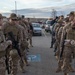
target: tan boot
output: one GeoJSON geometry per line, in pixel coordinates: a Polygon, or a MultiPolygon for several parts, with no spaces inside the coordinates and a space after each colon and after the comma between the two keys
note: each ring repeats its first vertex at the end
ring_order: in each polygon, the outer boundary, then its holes
{"type": "Polygon", "coordinates": [[[68,73],[64,73],[64,75],[70,75],[68,73]]]}
{"type": "Polygon", "coordinates": [[[56,54],[56,56],[55,56],[58,62],[59,58],[56,54]]]}
{"type": "Polygon", "coordinates": [[[57,68],[56,73],[57,73],[61,72],[61,68],[57,68]]]}
{"type": "Polygon", "coordinates": [[[25,73],[27,71],[23,69],[22,68],[22,73],[25,73]]]}
{"type": "Polygon", "coordinates": [[[75,71],[70,64],[69,69],[70,72],[75,72],[75,71]]]}

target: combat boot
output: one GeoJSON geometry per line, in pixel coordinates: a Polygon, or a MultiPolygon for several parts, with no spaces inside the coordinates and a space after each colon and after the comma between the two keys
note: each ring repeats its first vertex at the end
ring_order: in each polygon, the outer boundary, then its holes
{"type": "Polygon", "coordinates": [[[70,75],[68,73],[64,73],[64,75],[70,75]]]}
{"type": "Polygon", "coordinates": [[[58,67],[56,71],[56,73],[57,73],[61,72],[61,68],[58,67]]]}
{"type": "Polygon", "coordinates": [[[22,73],[26,73],[26,70],[22,69],[22,73]]]}
{"type": "Polygon", "coordinates": [[[75,71],[70,64],[68,67],[70,72],[75,72],[75,71]]]}
{"type": "Polygon", "coordinates": [[[56,55],[55,57],[57,60],[58,62],[59,58],[57,55],[56,55]]]}
{"type": "Polygon", "coordinates": [[[57,74],[59,72],[63,70],[61,68],[63,64],[62,60],[59,60],[58,63],[58,67],[56,71],[57,74]]]}

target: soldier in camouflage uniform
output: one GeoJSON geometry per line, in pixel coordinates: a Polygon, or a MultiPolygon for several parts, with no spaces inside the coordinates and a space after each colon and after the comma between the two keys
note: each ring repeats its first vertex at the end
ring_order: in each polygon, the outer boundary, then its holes
{"type": "MultiPolygon", "coordinates": [[[[26,36],[26,32],[24,26],[25,26],[21,19],[22,18],[17,19],[19,20],[18,23],[19,24],[23,34],[23,40],[21,44],[21,49],[22,55],[27,66],[28,66],[28,63],[26,54],[27,52],[26,51],[27,45],[28,47],[26,36]]],[[[23,69],[24,66],[22,62],[20,61],[21,68],[23,69]]]]}
{"type": "Polygon", "coordinates": [[[63,60],[63,64],[62,68],[64,73],[64,75],[68,75],[69,72],[74,72],[75,71],[72,67],[70,63],[71,63],[73,53],[75,56],[75,21],[74,23],[75,19],[74,20],[75,17],[74,12],[71,12],[69,15],[69,19],[70,23],[64,27],[62,35],[62,41],[60,42],[65,41],[64,47],[63,56],[64,57],[63,60]],[[65,36],[66,34],[66,39],[64,41],[63,39],[65,36]]]}
{"type": "Polygon", "coordinates": [[[61,71],[62,69],[61,68],[63,64],[63,56],[61,60],[60,59],[61,46],[61,41],[62,35],[61,37],[63,30],[64,26],[69,23],[69,18],[67,18],[69,17],[65,18],[65,21],[60,28],[58,32],[59,44],[58,57],[59,58],[58,61],[58,67],[56,71],[57,73],[61,71]]]}
{"type": "MultiPolygon", "coordinates": [[[[12,32],[15,40],[16,41],[18,42],[19,49],[22,41],[23,41],[23,37],[21,28],[17,25],[16,26],[17,18],[16,14],[13,13],[10,15],[9,22],[5,23],[2,28],[4,33],[6,36],[6,38],[10,38],[9,37],[8,33],[11,32],[12,32]]],[[[19,56],[17,49],[13,47],[11,51],[10,50],[10,55],[11,69],[11,75],[16,75],[17,73],[18,67],[17,69],[18,63],[18,61],[20,58],[21,53],[19,56]]],[[[21,52],[21,51],[20,50],[20,52],[21,52]]]]}
{"type": "Polygon", "coordinates": [[[30,21],[30,18],[28,18],[28,22],[29,28],[28,33],[29,31],[29,43],[31,47],[33,47],[32,43],[32,39],[33,31],[33,27],[30,21]]]}
{"type": "Polygon", "coordinates": [[[56,72],[60,72],[61,70],[61,68],[63,64],[62,60],[60,60],[60,47],[61,40],[61,36],[63,29],[63,28],[65,24],[63,23],[59,29],[57,36],[58,34],[58,44],[59,46],[57,46],[56,56],[58,57],[58,67],[56,71],[56,72]]]}
{"type": "Polygon", "coordinates": [[[57,26],[56,24],[55,32],[55,36],[56,40],[55,45],[57,47],[57,51],[55,53],[55,57],[56,55],[57,60],[59,60],[59,56],[60,46],[60,39],[58,35],[59,30],[63,25],[62,26],[63,20],[59,19],[58,22],[57,26]]]}
{"type": "Polygon", "coordinates": [[[19,23],[24,27],[25,35],[24,40],[25,38],[26,44],[25,42],[26,46],[25,45],[27,52],[29,48],[28,45],[29,45],[27,40],[29,35],[28,32],[28,23],[24,20],[26,19],[22,17],[19,21],[21,21],[19,23]]]}
{"type": "Polygon", "coordinates": [[[0,75],[6,75],[6,68],[5,61],[6,57],[5,59],[6,51],[7,47],[10,45],[12,45],[12,42],[10,40],[6,41],[5,38],[5,37],[2,30],[2,15],[0,13],[0,75]]]}

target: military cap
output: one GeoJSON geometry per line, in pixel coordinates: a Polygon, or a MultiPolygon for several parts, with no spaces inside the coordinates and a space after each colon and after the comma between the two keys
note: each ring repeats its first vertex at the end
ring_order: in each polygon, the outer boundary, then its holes
{"type": "Polygon", "coordinates": [[[18,20],[22,20],[22,18],[20,17],[18,17],[18,20]]]}
{"type": "Polygon", "coordinates": [[[0,18],[3,18],[2,14],[0,14],[0,18]]]}
{"type": "Polygon", "coordinates": [[[58,20],[58,23],[63,23],[63,20],[58,20]]]}
{"type": "Polygon", "coordinates": [[[13,19],[17,19],[17,15],[14,13],[10,14],[10,17],[8,18],[13,19]]]}
{"type": "Polygon", "coordinates": [[[66,16],[70,16],[75,15],[74,13],[75,13],[73,10],[72,12],[71,12],[66,16]]]}
{"type": "Polygon", "coordinates": [[[21,16],[23,20],[25,17],[24,15],[21,16]]]}
{"type": "Polygon", "coordinates": [[[65,22],[69,22],[69,17],[66,17],[64,20],[65,22]]]}
{"type": "Polygon", "coordinates": [[[62,14],[61,17],[64,17],[62,14]]]}

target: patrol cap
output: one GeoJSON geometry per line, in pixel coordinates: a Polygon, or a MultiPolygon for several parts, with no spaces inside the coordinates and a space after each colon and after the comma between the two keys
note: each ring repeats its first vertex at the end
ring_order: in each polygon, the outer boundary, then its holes
{"type": "Polygon", "coordinates": [[[64,20],[65,22],[69,22],[69,17],[66,17],[64,20]]]}
{"type": "Polygon", "coordinates": [[[0,18],[3,18],[2,14],[0,14],[0,18]]]}
{"type": "Polygon", "coordinates": [[[73,15],[74,17],[75,13],[74,15],[75,12],[74,11],[70,12],[67,16],[72,16],[73,15]]]}
{"type": "Polygon", "coordinates": [[[13,19],[18,19],[16,14],[14,13],[10,14],[10,17],[8,18],[13,19]]]}
{"type": "Polygon", "coordinates": [[[24,15],[21,16],[23,20],[25,17],[24,15]]]}
{"type": "Polygon", "coordinates": [[[20,17],[18,17],[18,20],[22,20],[22,18],[20,17]]]}
{"type": "Polygon", "coordinates": [[[56,22],[60,23],[63,23],[63,20],[59,20],[56,22]]]}

